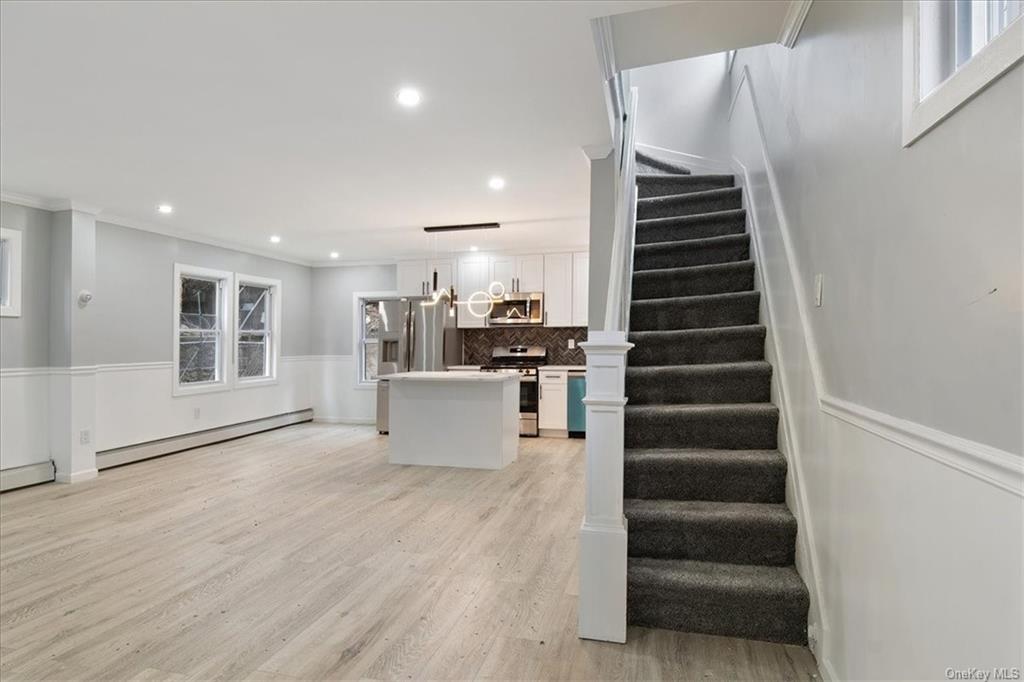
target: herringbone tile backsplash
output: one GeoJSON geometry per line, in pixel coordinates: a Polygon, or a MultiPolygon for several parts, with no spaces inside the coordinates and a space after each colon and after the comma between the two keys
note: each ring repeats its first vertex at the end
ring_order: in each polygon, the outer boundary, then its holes
{"type": "Polygon", "coordinates": [[[555,365],[585,365],[585,354],[578,344],[587,339],[587,329],[583,327],[550,328],[537,326],[538,327],[493,327],[481,329],[463,329],[463,363],[468,365],[487,364],[491,362],[491,351],[496,346],[529,345],[545,346],[548,352],[547,363],[555,365]],[[577,346],[574,350],[567,347],[567,343],[570,338],[576,341],[577,346]]]}

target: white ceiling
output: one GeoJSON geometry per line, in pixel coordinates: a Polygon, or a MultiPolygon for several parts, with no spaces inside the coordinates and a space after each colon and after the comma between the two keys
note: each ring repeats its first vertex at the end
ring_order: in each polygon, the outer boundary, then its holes
{"type": "Polygon", "coordinates": [[[609,140],[603,94],[588,18],[669,4],[664,2],[242,3],[24,3],[4,1],[0,17],[0,178],[4,192],[85,202],[119,220],[309,262],[324,262],[330,250],[340,250],[343,260],[366,260],[433,253],[434,246],[421,226],[498,220],[503,229],[440,239],[441,250],[568,247],[586,244],[590,170],[580,147],[609,140]],[[425,100],[414,112],[397,106],[393,95],[403,84],[421,88],[425,100]],[[486,180],[496,173],[508,181],[504,192],[490,191],[486,180]],[[158,216],[154,207],[164,202],[174,205],[174,215],[158,216]],[[269,245],[270,234],[281,234],[281,244],[269,245]]]}

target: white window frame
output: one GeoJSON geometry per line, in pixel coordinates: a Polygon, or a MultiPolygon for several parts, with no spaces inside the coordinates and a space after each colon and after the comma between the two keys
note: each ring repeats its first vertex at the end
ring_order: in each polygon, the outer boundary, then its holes
{"type": "Polygon", "coordinates": [[[1024,58],[1024,15],[1020,16],[924,98],[920,96],[921,50],[921,17],[919,0],[904,0],[903,47],[903,110],[902,141],[907,148],[1024,58]]]}
{"type": "Polygon", "coordinates": [[[230,308],[236,297],[230,293],[234,284],[234,276],[231,272],[175,263],[174,270],[174,284],[172,288],[173,302],[173,385],[172,392],[174,396],[183,396],[231,390],[233,373],[231,362],[234,334],[233,335],[234,317],[230,308]],[[218,360],[221,370],[219,378],[215,382],[180,383],[180,345],[181,284],[183,276],[218,281],[222,293],[218,298],[218,302],[222,339],[218,360]]]}
{"type": "Polygon", "coordinates": [[[377,385],[377,380],[364,380],[363,351],[365,340],[362,335],[363,330],[362,305],[362,300],[379,299],[399,296],[397,291],[372,291],[368,292],[353,292],[353,355],[355,372],[354,383],[356,389],[375,390],[377,385]]]}
{"type": "Polygon", "coordinates": [[[0,317],[20,317],[22,300],[22,242],[23,236],[22,231],[4,228],[0,228],[0,239],[7,243],[7,247],[0,253],[0,258],[5,258],[8,263],[7,273],[10,279],[7,283],[9,299],[6,305],[0,300],[0,317]]]}
{"type": "Polygon", "coordinates": [[[236,273],[233,287],[232,328],[234,337],[231,344],[232,352],[231,370],[237,388],[243,388],[273,385],[278,382],[278,369],[280,362],[281,336],[281,316],[282,284],[280,280],[252,275],[236,273]],[[269,374],[259,377],[245,378],[238,376],[238,354],[237,350],[241,332],[239,328],[240,321],[238,317],[240,287],[246,284],[270,288],[270,312],[269,350],[268,355],[269,374]]]}

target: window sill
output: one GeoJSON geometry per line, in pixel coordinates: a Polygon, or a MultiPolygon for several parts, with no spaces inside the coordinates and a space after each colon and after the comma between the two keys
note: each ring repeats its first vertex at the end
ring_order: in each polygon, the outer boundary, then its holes
{"type": "Polygon", "coordinates": [[[278,384],[278,380],[276,376],[272,377],[267,377],[256,379],[237,380],[235,384],[235,388],[243,389],[244,388],[256,388],[276,385],[278,384]]]}
{"type": "Polygon", "coordinates": [[[916,3],[908,3],[904,36],[904,77],[902,142],[904,147],[909,147],[998,78],[1015,66],[1024,56],[1024,20],[1018,18],[947,79],[939,85],[924,99],[919,99],[918,88],[919,57],[915,38],[917,27],[916,3]]]}
{"type": "Polygon", "coordinates": [[[175,384],[172,393],[173,397],[185,397],[193,395],[197,395],[230,391],[232,387],[227,384],[227,382],[219,382],[192,386],[175,384]]]}

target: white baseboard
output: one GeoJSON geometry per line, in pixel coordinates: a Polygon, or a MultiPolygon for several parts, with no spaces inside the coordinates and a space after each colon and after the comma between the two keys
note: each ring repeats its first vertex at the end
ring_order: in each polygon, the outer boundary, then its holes
{"type": "Polygon", "coordinates": [[[55,480],[55,469],[52,461],[38,463],[0,470],[0,492],[38,484],[55,480]]]}
{"type": "Polygon", "coordinates": [[[78,483],[97,478],[98,474],[98,470],[94,468],[73,472],[69,474],[57,473],[54,480],[59,483],[71,484],[78,483]]]}
{"type": "Polygon", "coordinates": [[[706,173],[719,174],[730,174],[733,170],[728,162],[651,145],[637,144],[638,150],[655,157],[681,165],[692,170],[698,170],[706,173]]]}
{"type": "Polygon", "coordinates": [[[312,408],[254,420],[231,425],[104,451],[96,454],[97,468],[103,469],[203,446],[290,425],[311,421],[314,417],[312,408]]]}

